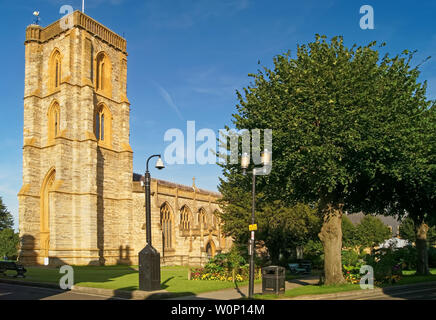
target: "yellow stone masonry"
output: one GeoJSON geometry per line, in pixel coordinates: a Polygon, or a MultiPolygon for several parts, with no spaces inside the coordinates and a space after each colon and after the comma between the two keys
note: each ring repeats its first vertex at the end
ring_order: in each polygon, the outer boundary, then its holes
{"type": "MultiPolygon", "coordinates": [[[[45,28],[32,24],[26,28],[23,148],[23,186],[18,194],[19,204],[19,228],[22,241],[20,260],[26,264],[75,265],[138,264],[138,253],[145,245],[145,222],[144,191],[140,181],[133,181],[133,152],[130,146],[130,105],[127,95],[127,55],[125,39],[81,12],[76,11],[67,19],[73,19],[72,28],[63,30],[59,20],[45,28]]],[[[159,180],[152,180],[152,234],[154,246],[160,251],[163,265],[203,265],[211,255],[230,249],[232,241],[222,235],[222,227],[217,214],[219,194],[212,192],[159,180]]]]}

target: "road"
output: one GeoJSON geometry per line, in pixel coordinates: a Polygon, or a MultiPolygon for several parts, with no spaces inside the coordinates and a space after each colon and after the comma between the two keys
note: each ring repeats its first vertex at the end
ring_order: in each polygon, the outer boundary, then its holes
{"type": "Polygon", "coordinates": [[[360,295],[342,295],[339,297],[328,299],[329,300],[436,300],[436,282],[432,282],[424,284],[422,283],[420,284],[412,285],[406,289],[393,287],[387,288],[381,292],[377,292],[368,295],[367,293],[360,295]]]}
{"type": "Polygon", "coordinates": [[[112,300],[116,298],[110,298],[106,296],[92,295],[90,294],[78,293],[70,291],[64,291],[59,289],[55,289],[36,287],[18,285],[12,284],[0,283],[0,300],[112,300]]]}

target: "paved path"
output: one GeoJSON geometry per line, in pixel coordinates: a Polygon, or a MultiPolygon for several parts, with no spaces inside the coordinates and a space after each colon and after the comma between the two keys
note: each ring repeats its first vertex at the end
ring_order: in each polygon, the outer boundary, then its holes
{"type": "MultiPolygon", "coordinates": [[[[248,286],[242,286],[242,287],[226,289],[210,292],[201,293],[194,295],[168,299],[169,300],[202,300],[206,299],[219,300],[230,300],[243,298],[248,296],[248,286]]],[[[308,277],[302,278],[289,281],[286,282],[286,290],[306,285],[317,284],[319,281],[319,276],[310,276],[308,277]]],[[[259,283],[255,284],[254,291],[255,294],[262,294],[262,285],[263,284],[259,283]]]]}
{"type": "Polygon", "coordinates": [[[347,295],[345,294],[334,298],[326,299],[324,300],[436,300],[436,282],[432,282],[428,283],[423,283],[412,285],[410,285],[406,288],[397,287],[392,287],[384,289],[380,292],[376,292],[372,293],[365,290],[359,295],[347,295]]]}

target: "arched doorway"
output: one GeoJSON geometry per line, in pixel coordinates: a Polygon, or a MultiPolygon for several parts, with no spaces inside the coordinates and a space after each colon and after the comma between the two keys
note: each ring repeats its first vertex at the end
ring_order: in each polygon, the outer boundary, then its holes
{"type": "Polygon", "coordinates": [[[45,259],[49,257],[50,241],[50,209],[52,201],[51,200],[51,193],[55,179],[56,170],[53,168],[49,170],[49,171],[43,181],[41,189],[40,198],[40,256],[45,259]]]}
{"type": "Polygon", "coordinates": [[[214,257],[216,252],[215,244],[214,244],[212,240],[208,242],[205,249],[207,258],[210,259],[214,257]]]}

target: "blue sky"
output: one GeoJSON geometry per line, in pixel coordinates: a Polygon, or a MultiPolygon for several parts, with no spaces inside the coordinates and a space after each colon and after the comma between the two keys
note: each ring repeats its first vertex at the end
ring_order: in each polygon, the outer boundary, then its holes
{"type": "MultiPolygon", "coordinates": [[[[128,94],[131,104],[131,145],[134,151],[134,172],[144,172],[145,157],[153,153],[163,153],[168,143],[164,141],[164,132],[173,127],[186,132],[186,120],[196,120],[196,129],[209,128],[216,131],[231,123],[231,116],[235,111],[236,99],[235,90],[248,85],[250,81],[248,74],[257,72],[259,59],[262,65],[271,66],[273,56],[290,50],[295,52],[297,45],[313,40],[316,33],[332,36],[342,34],[347,45],[364,44],[374,40],[387,42],[385,52],[398,53],[405,49],[418,49],[415,62],[420,62],[427,56],[435,57],[422,66],[422,79],[429,82],[429,97],[436,98],[436,2],[432,0],[418,1],[314,0],[296,1],[292,0],[274,1],[252,0],[86,0],[86,13],[127,39],[128,47],[128,94]],[[359,28],[360,7],[366,4],[374,6],[375,30],[363,30],[359,28]]],[[[2,75],[0,82],[2,124],[0,128],[0,195],[18,223],[18,202],[16,196],[22,185],[22,139],[24,68],[24,45],[25,27],[33,22],[32,11],[40,11],[41,25],[46,26],[61,17],[59,10],[62,5],[71,5],[75,9],[81,9],[81,0],[66,1],[44,0],[0,1],[3,16],[0,21],[3,47],[0,53],[2,75]]],[[[215,165],[186,165],[169,166],[163,171],[152,170],[153,177],[190,185],[194,175],[199,188],[216,190],[220,168],[215,165]]]]}

